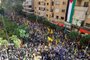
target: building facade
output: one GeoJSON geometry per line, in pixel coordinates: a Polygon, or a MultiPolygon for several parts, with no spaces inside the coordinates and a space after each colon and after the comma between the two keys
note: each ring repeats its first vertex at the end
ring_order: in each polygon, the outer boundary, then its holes
{"type": "Polygon", "coordinates": [[[72,24],[80,27],[84,25],[84,23],[86,20],[87,19],[88,21],[87,16],[90,16],[89,15],[88,11],[89,12],[90,11],[89,8],[89,0],[77,0],[76,3],[74,11],[73,19],[72,20],[72,24]],[[87,14],[88,12],[88,15],[87,14]]]}
{"type": "Polygon", "coordinates": [[[90,0],[88,3],[88,9],[85,22],[84,25],[84,27],[86,27],[90,29],[90,0]]]}
{"type": "Polygon", "coordinates": [[[45,18],[46,13],[45,9],[46,5],[45,4],[45,0],[33,0],[35,1],[34,4],[34,14],[40,16],[44,16],[45,18]]]}
{"type": "Polygon", "coordinates": [[[23,3],[23,9],[24,7],[23,11],[27,13],[33,14],[34,12],[34,0],[25,0],[23,3]]]}
{"type": "Polygon", "coordinates": [[[34,11],[35,9],[34,13],[37,15],[45,17],[50,21],[52,22],[53,21],[64,23],[65,19],[66,13],[67,8],[68,0],[35,0],[34,5],[34,11]]]}

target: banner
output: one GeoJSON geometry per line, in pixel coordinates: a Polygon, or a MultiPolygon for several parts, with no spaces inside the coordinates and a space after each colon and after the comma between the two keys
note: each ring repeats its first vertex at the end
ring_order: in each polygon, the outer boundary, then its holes
{"type": "Polygon", "coordinates": [[[68,12],[67,17],[67,22],[72,23],[72,18],[74,13],[74,9],[76,2],[76,0],[69,0],[68,12]]]}

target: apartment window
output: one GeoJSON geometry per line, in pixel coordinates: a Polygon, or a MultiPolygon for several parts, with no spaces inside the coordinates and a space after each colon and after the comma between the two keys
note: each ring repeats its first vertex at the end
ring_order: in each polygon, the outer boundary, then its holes
{"type": "Polygon", "coordinates": [[[90,24],[88,23],[85,24],[87,25],[85,26],[90,27],[90,24]]]}
{"type": "Polygon", "coordinates": [[[45,12],[45,7],[44,10],[45,12]]]}
{"type": "Polygon", "coordinates": [[[30,12],[34,12],[34,10],[30,10],[30,12]]]}
{"type": "Polygon", "coordinates": [[[67,4],[65,3],[67,2],[63,2],[63,5],[67,4]]]}
{"type": "Polygon", "coordinates": [[[36,10],[36,7],[35,8],[36,10]]]}
{"type": "Polygon", "coordinates": [[[62,20],[64,20],[64,17],[61,17],[62,20]]]}
{"type": "Polygon", "coordinates": [[[54,6],[54,2],[52,0],[52,6],[54,6]]]}
{"type": "Polygon", "coordinates": [[[65,12],[65,9],[62,9],[62,12],[65,12]]]}
{"type": "Polygon", "coordinates": [[[44,5],[46,5],[45,2],[44,5]]]}
{"type": "Polygon", "coordinates": [[[29,5],[29,9],[30,8],[33,6],[29,5]]]}
{"type": "Polygon", "coordinates": [[[49,11],[48,8],[47,11],[49,11]]]}
{"type": "Polygon", "coordinates": [[[46,4],[49,5],[49,3],[46,4]]]}
{"type": "Polygon", "coordinates": [[[48,14],[45,15],[48,17],[48,14]]]}
{"type": "Polygon", "coordinates": [[[40,2],[37,3],[40,5],[40,2]]]}
{"type": "Polygon", "coordinates": [[[53,12],[53,9],[50,9],[51,12],[53,12]]]}
{"type": "Polygon", "coordinates": [[[56,19],[59,19],[59,16],[56,16],[56,19]]]}
{"type": "Polygon", "coordinates": [[[39,11],[41,9],[39,6],[39,11]]]}
{"type": "Polygon", "coordinates": [[[89,2],[88,4],[88,2],[84,2],[84,7],[88,7],[89,2]]]}

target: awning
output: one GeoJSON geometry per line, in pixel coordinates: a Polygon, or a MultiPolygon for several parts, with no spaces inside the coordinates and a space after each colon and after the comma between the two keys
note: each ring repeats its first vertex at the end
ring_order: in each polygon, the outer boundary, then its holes
{"type": "Polygon", "coordinates": [[[52,21],[52,23],[57,25],[61,27],[64,27],[64,24],[56,21],[52,21]]]}
{"type": "Polygon", "coordinates": [[[60,23],[58,23],[59,26],[64,27],[64,24],[60,23]]]}
{"type": "Polygon", "coordinates": [[[78,30],[82,33],[85,33],[90,34],[90,31],[86,30],[87,29],[80,28],[80,30],[78,30]]]}

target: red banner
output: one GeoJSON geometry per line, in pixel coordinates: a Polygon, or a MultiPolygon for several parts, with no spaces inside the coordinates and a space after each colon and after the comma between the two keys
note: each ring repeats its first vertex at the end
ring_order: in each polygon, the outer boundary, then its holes
{"type": "Polygon", "coordinates": [[[80,28],[80,30],[78,30],[82,33],[85,33],[90,34],[90,31],[86,30],[87,29],[80,28]]]}

